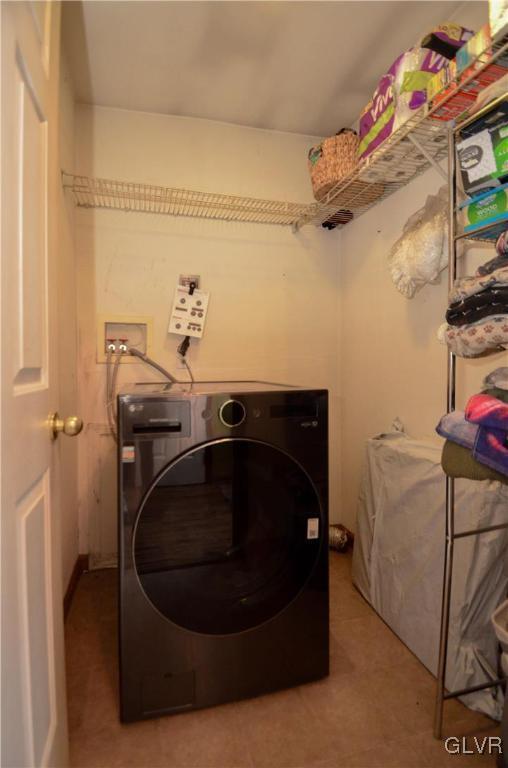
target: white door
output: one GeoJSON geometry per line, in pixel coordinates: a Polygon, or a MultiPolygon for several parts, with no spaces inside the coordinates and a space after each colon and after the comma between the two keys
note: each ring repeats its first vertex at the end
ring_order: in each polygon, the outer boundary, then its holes
{"type": "Polygon", "coordinates": [[[60,4],[42,1],[30,2],[1,2],[2,39],[2,84],[1,117],[2,131],[1,376],[2,400],[1,423],[2,647],[1,768],[66,765],[67,755],[61,569],[56,454],[46,422],[49,412],[56,409],[58,391],[54,343],[57,297],[51,289],[55,285],[57,201],[59,178],[57,140],[60,4]]]}

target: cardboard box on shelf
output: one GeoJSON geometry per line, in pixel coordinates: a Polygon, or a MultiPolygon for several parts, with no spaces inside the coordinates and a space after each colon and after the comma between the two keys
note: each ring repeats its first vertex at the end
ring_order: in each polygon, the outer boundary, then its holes
{"type": "Polygon", "coordinates": [[[484,123],[482,129],[464,139],[457,144],[457,157],[465,193],[472,195],[501,185],[508,181],[508,115],[500,110],[496,121],[489,125],[484,123]]]}
{"type": "Polygon", "coordinates": [[[489,225],[493,225],[497,223],[506,223],[508,220],[508,183],[495,190],[484,193],[461,205],[460,210],[464,232],[473,232],[477,229],[489,225]]]}

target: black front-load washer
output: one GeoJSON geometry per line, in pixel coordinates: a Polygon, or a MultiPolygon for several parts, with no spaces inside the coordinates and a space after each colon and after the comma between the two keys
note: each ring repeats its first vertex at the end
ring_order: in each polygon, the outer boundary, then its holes
{"type": "Polygon", "coordinates": [[[303,683],[328,675],[327,426],[328,392],[255,382],[135,385],[119,394],[119,500],[120,676],[121,719],[126,721],[207,706],[303,683]]]}

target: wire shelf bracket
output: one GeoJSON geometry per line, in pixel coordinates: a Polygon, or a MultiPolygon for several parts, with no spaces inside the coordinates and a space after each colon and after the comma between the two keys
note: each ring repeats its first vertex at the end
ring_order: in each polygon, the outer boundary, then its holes
{"type": "Polygon", "coordinates": [[[408,133],[408,139],[414,146],[417,150],[419,152],[425,156],[429,163],[442,177],[448,183],[448,176],[447,172],[443,169],[437,161],[419,141],[415,137],[408,133]]]}

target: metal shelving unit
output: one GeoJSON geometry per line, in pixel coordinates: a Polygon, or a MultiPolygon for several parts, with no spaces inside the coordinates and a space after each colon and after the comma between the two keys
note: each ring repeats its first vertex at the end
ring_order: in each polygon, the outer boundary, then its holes
{"type": "MultiPolygon", "coordinates": [[[[445,701],[477,691],[498,686],[506,682],[505,678],[500,678],[459,690],[447,691],[445,685],[448,646],[454,551],[455,541],[461,538],[480,535],[492,531],[508,528],[508,523],[456,532],[455,527],[455,482],[453,477],[446,476],[445,552],[443,582],[439,653],[434,728],[434,736],[440,740],[442,733],[443,710],[445,701]]],[[[456,138],[463,128],[476,121],[496,106],[494,101],[470,119],[450,128],[448,136],[449,239],[448,283],[449,291],[453,287],[457,274],[457,244],[464,238],[493,242],[489,235],[497,225],[493,224],[483,226],[471,233],[458,232],[457,223],[457,199],[456,138]]],[[[447,361],[447,412],[455,411],[456,403],[456,356],[449,350],[447,361]]]]}
{"type": "Polygon", "coordinates": [[[456,90],[437,104],[424,104],[371,155],[360,163],[350,175],[330,189],[320,202],[304,203],[286,202],[159,186],[150,184],[95,178],[63,173],[63,186],[71,190],[78,207],[99,208],[240,222],[248,222],[290,226],[295,232],[307,225],[318,226],[330,221],[337,222],[338,228],[347,225],[334,215],[343,210],[353,214],[353,221],[434,165],[446,179],[446,173],[439,165],[447,156],[448,123],[438,117],[445,104],[463,91],[476,75],[508,53],[508,36],[506,35],[478,57],[474,74],[461,83],[456,82],[456,90]]]}

